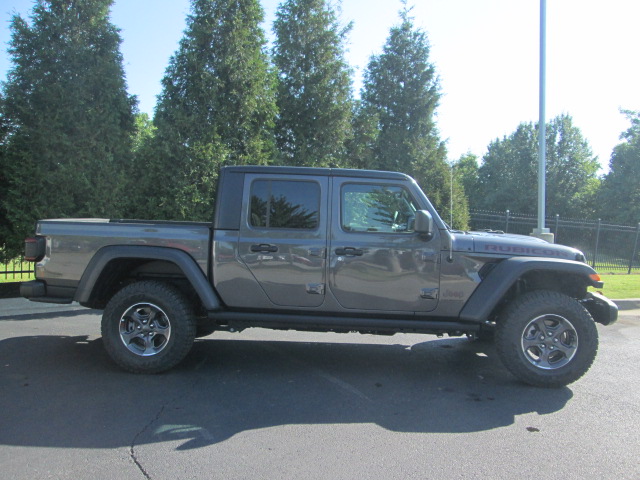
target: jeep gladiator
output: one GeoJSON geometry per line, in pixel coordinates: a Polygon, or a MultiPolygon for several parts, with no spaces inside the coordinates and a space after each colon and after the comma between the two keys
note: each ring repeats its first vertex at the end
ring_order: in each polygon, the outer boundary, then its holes
{"type": "Polygon", "coordinates": [[[576,381],[590,368],[598,349],[598,334],[594,321],[608,326],[617,320],[617,306],[602,295],[588,291],[588,287],[602,288],[602,281],[579,250],[529,237],[493,232],[455,232],[445,224],[413,178],[401,173],[324,168],[236,166],[220,170],[215,212],[211,223],[92,219],[42,220],[37,223],[35,237],[25,240],[26,258],[36,262],[36,279],[21,285],[21,295],[34,301],[64,303],[75,301],[83,306],[103,310],[101,329],[105,349],[118,366],[135,373],[156,373],[172,368],[188,354],[195,339],[218,330],[240,331],[248,327],[379,334],[406,332],[493,339],[503,364],[519,379],[535,386],[556,387],[576,381]]]}

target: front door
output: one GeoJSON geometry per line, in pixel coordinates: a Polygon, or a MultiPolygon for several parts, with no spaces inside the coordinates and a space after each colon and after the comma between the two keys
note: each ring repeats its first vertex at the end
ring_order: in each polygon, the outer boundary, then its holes
{"type": "Polygon", "coordinates": [[[315,307],[323,303],[325,294],[326,260],[327,202],[328,177],[282,176],[252,174],[245,177],[243,208],[239,240],[239,255],[274,306],[315,307]]]}
{"type": "Polygon", "coordinates": [[[348,309],[373,310],[392,312],[426,312],[435,309],[438,299],[440,256],[440,238],[437,230],[431,238],[425,238],[414,231],[415,211],[426,207],[419,204],[407,185],[390,180],[360,181],[337,177],[333,180],[332,197],[332,228],[329,251],[330,271],[330,289],[341,306],[348,309]]]}

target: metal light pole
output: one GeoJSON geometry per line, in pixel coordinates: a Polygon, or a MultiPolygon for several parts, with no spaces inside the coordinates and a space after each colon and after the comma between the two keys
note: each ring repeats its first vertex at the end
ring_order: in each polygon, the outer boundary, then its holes
{"type": "Polygon", "coordinates": [[[546,0],[540,0],[540,75],[539,98],[539,157],[538,180],[538,219],[537,228],[533,230],[532,235],[553,243],[554,236],[545,226],[546,176],[546,115],[545,111],[546,103],[546,0]]]}
{"type": "Polygon", "coordinates": [[[538,181],[538,229],[543,230],[545,226],[546,174],[546,144],[545,140],[546,134],[546,113],[545,109],[546,105],[546,0],[541,0],[540,5],[540,58],[539,103],[539,158],[538,181]]]}

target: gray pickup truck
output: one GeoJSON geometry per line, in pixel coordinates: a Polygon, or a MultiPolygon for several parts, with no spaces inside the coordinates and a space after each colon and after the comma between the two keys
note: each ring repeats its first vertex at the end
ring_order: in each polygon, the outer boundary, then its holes
{"type": "Polygon", "coordinates": [[[131,372],[156,373],[174,367],[189,353],[195,338],[221,330],[238,332],[248,327],[379,334],[407,332],[494,339],[500,359],[517,378],[535,386],[558,387],[577,380],[590,368],[598,349],[598,334],[594,321],[607,326],[617,320],[617,306],[602,295],[588,291],[588,287],[602,288],[602,282],[580,251],[534,238],[493,232],[451,231],[413,179],[401,173],[321,168],[237,166],[221,168],[213,222],[205,223],[90,219],[42,220],[37,223],[36,236],[26,240],[26,257],[36,262],[36,280],[22,284],[21,295],[34,301],[64,303],[75,301],[86,307],[104,310],[101,329],[105,348],[117,365],[131,372]]]}

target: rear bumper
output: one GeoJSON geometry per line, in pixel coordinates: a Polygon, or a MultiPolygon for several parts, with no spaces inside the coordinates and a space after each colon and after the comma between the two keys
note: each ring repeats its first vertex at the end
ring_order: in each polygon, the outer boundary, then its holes
{"type": "Polygon", "coordinates": [[[610,325],[616,322],[618,317],[618,308],[615,303],[600,293],[589,292],[586,297],[582,302],[583,306],[587,309],[597,323],[604,325],[610,325]]]}
{"type": "Polygon", "coordinates": [[[20,295],[23,297],[35,302],[65,304],[73,303],[73,295],[69,295],[68,289],[54,288],[48,289],[45,282],[38,280],[32,280],[34,281],[23,282],[20,286],[20,295]]]}

